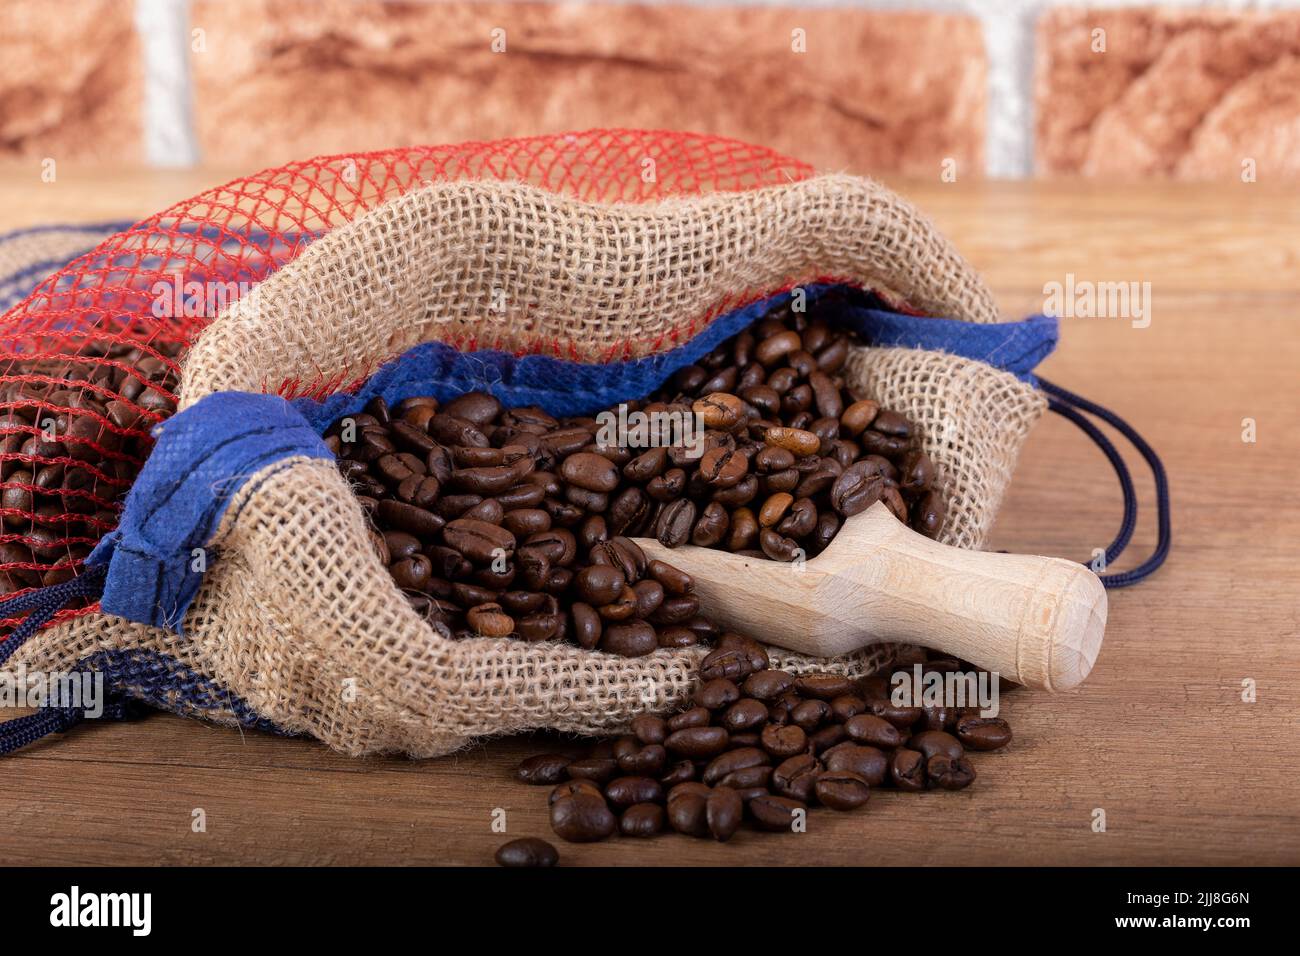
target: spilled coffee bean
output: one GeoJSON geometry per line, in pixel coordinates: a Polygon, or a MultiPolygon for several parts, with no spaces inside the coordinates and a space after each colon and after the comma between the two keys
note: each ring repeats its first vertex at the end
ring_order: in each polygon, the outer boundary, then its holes
{"type": "MultiPolygon", "coordinates": [[[[519,764],[516,780],[552,785],[560,774],[570,778],[552,789],[550,801],[553,830],[563,839],[587,843],[615,833],[643,839],[666,830],[726,842],[743,826],[771,832],[788,832],[808,826],[806,814],[819,807],[846,813],[866,806],[875,788],[905,792],[964,789],[977,777],[962,742],[968,738],[981,749],[997,749],[1011,740],[1007,721],[964,712],[898,707],[890,701],[888,673],[859,679],[829,674],[794,675],[769,667],[763,647],[735,633],[723,634],[713,655],[729,655],[738,677],[706,676],[693,694],[692,705],[668,717],[642,716],[633,721],[628,734],[595,743],[585,757],[573,760],[552,753],[531,757],[519,764]],[[951,719],[957,735],[930,726],[951,719]]],[[[924,669],[942,670],[956,663],[945,660],[922,664],[924,669]]]]}

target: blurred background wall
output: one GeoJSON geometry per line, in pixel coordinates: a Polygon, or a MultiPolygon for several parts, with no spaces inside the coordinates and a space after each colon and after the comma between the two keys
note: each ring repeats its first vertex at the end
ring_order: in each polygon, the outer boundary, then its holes
{"type": "Polygon", "coordinates": [[[777,4],[688,0],[684,3],[522,3],[420,0],[2,0],[0,15],[0,159],[60,159],[181,166],[202,162],[246,171],[316,154],[610,126],[668,127],[717,133],[758,141],[826,168],[883,174],[1238,179],[1247,164],[1259,179],[1300,178],[1300,0],[1261,2],[1104,3],[1086,7],[1046,0],[862,0],[836,5],[790,0],[777,4]]]}

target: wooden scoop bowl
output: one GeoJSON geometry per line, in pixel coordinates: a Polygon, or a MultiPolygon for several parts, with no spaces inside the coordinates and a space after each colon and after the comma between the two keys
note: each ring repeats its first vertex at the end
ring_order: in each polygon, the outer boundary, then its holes
{"type": "Polygon", "coordinates": [[[930,540],[901,524],[881,502],[847,520],[826,551],[801,566],[691,546],[669,549],[651,539],[635,539],[649,557],[663,560],[692,575],[704,606],[716,622],[770,644],[815,656],[837,656],[874,643],[899,642],[921,645],[955,655],[1023,685],[1055,691],[1075,687],[1089,674],[1101,646],[1107,614],[1107,595],[1098,577],[1083,565],[1058,558],[962,550],[930,540]]]}

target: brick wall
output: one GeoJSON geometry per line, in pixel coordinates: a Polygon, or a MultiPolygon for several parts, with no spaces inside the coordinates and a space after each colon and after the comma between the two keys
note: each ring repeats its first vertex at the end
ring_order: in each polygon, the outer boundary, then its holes
{"type": "Polygon", "coordinates": [[[1240,176],[1247,164],[1258,178],[1300,179],[1300,0],[1261,2],[1067,5],[1048,0],[862,0],[833,6],[790,0],[778,4],[717,2],[527,3],[430,0],[6,0],[0,7],[0,158],[66,158],[185,165],[198,161],[248,170],[306,156],[414,142],[445,142],[601,126],[675,127],[756,140],[830,169],[915,175],[968,174],[1211,179],[1240,176]]]}

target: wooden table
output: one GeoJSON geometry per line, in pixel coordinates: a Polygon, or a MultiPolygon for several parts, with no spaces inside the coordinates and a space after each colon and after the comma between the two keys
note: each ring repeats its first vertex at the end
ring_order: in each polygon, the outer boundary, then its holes
{"type": "MultiPolygon", "coordinates": [[[[1043,367],[1044,375],[1121,412],[1156,445],[1170,472],[1175,508],[1175,548],[1165,568],[1141,587],[1112,593],[1107,641],[1092,677],[1077,693],[1057,696],[1020,690],[1003,701],[1017,738],[1007,751],[978,757],[978,785],[961,793],[912,796],[882,792],[858,815],[817,812],[806,835],[774,836],[744,832],[726,847],[682,837],[559,847],[566,864],[1029,864],[1106,863],[1259,864],[1300,862],[1300,790],[1292,779],[1300,727],[1300,515],[1294,487],[1300,468],[1300,193],[1260,184],[1197,187],[981,183],[896,183],[929,212],[988,277],[1010,317],[1042,309],[1044,283],[1074,273],[1080,280],[1152,282],[1153,322],[1143,330],[1122,319],[1066,319],[1061,348],[1043,367]],[[1258,441],[1242,442],[1244,418],[1257,421],[1258,441]],[[1105,809],[1106,832],[1092,829],[1096,808],[1105,809]],[[1245,680],[1255,681],[1257,700],[1242,701],[1245,680]]],[[[492,830],[494,808],[505,808],[509,835],[548,835],[544,791],[510,782],[509,771],[522,756],[556,745],[554,740],[498,740],[441,760],[348,759],[307,740],[285,740],[159,715],[137,723],[84,728],[6,759],[0,798],[0,858],[45,863],[187,863],[200,864],[487,863],[504,837],[492,830]],[[206,811],[207,833],[190,830],[195,808],[206,811]]],[[[1114,535],[1121,509],[1117,485],[1101,455],[1067,422],[1048,415],[1029,439],[991,546],[1084,558],[1114,535]]],[[[157,173],[63,169],[54,185],[26,167],[0,175],[0,230],[39,222],[82,221],[144,214],[224,177],[210,171],[157,173]]],[[[1134,457],[1145,512],[1126,567],[1153,544],[1150,484],[1134,457]]]]}

